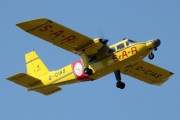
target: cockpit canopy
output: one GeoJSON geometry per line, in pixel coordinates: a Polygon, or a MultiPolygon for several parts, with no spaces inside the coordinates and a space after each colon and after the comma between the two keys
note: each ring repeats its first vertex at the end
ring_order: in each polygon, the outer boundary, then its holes
{"type": "Polygon", "coordinates": [[[113,52],[118,51],[124,48],[125,47],[133,45],[135,42],[136,44],[136,41],[125,38],[122,40],[122,41],[110,47],[109,51],[107,52],[110,53],[115,53],[113,52]]]}
{"type": "MultiPolygon", "coordinates": [[[[106,56],[108,56],[112,54],[125,48],[126,47],[133,45],[135,42],[136,44],[136,41],[125,38],[123,40],[109,47],[109,49],[107,53],[105,53],[103,57],[106,56]]],[[[102,58],[102,57],[102,55],[98,55],[98,56],[97,58],[97,55],[93,55],[95,56],[91,56],[89,59],[89,62],[92,62],[97,61],[97,60],[102,58]],[[100,58],[99,56],[100,56],[101,56],[100,58]]]]}
{"type": "Polygon", "coordinates": [[[129,46],[135,43],[137,43],[133,40],[127,39],[126,42],[126,46],[129,46]]]}

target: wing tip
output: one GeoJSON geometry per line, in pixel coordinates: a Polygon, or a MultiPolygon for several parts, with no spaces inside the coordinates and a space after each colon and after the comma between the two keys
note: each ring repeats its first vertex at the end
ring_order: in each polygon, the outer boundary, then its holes
{"type": "Polygon", "coordinates": [[[58,87],[56,89],[52,90],[46,90],[46,87],[45,89],[41,88],[36,90],[35,91],[47,96],[51,95],[62,90],[62,88],[58,87]]]}
{"type": "Polygon", "coordinates": [[[17,74],[10,76],[5,79],[9,80],[13,80],[23,76],[27,74],[25,73],[17,73],[17,74]]]}
{"type": "Polygon", "coordinates": [[[169,73],[170,75],[174,75],[174,73],[172,72],[169,73]]]}
{"type": "Polygon", "coordinates": [[[38,19],[34,19],[23,22],[18,23],[15,25],[27,32],[39,26],[48,22],[49,21],[51,21],[49,19],[45,18],[36,18],[38,19]]]}

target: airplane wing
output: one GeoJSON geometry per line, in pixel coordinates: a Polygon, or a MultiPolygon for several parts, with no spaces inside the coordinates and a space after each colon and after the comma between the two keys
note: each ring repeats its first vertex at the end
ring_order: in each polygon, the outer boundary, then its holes
{"type": "Polygon", "coordinates": [[[99,43],[101,42],[95,42],[93,39],[79,33],[64,26],[50,20],[45,18],[41,18],[37,19],[24,22],[18,23],[17,26],[29,33],[45,40],[59,47],[79,55],[86,50],[87,51],[87,55],[92,53],[91,52],[94,50],[95,46],[97,47],[101,47],[103,46],[99,43]]]}
{"type": "Polygon", "coordinates": [[[41,88],[34,91],[41,93],[45,95],[50,95],[54,93],[62,90],[61,88],[55,86],[51,87],[52,86],[45,88],[47,87],[43,88],[41,88]]]}
{"type": "Polygon", "coordinates": [[[15,75],[8,78],[7,79],[15,83],[25,87],[29,87],[30,86],[38,83],[42,81],[38,79],[24,73],[19,73],[15,75]]]}
{"type": "Polygon", "coordinates": [[[149,63],[142,60],[140,61],[139,62],[132,65],[127,66],[120,70],[122,74],[128,75],[135,78],[147,83],[159,86],[168,80],[170,76],[171,76],[175,73],[173,73],[169,71],[154,65],[149,63]]]}

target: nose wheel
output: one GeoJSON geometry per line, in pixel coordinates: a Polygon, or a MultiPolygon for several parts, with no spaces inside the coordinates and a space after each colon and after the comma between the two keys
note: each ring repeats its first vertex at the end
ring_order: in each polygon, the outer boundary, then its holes
{"type": "Polygon", "coordinates": [[[148,56],[148,57],[150,60],[154,59],[154,54],[151,52],[148,56]]]}
{"type": "MultiPolygon", "coordinates": [[[[154,59],[154,55],[152,50],[151,52],[148,56],[148,57],[150,60],[154,59]]],[[[157,48],[154,48],[154,51],[157,51],[157,48]]]]}
{"type": "Polygon", "coordinates": [[[124,89],[125,87],[125,83],[121,81],[121,77],[120,70],[118,70],[114,72],[117,82],[116,85],[117,88],[124,89]]]}

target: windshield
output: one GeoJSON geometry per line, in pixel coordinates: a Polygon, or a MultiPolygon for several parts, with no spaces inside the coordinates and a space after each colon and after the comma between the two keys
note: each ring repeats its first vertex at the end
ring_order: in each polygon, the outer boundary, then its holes
{"type": "Polygon", "coordinates": [[[137,42],[134,41],[129,39],[126,41],[126,45],[129,46],[137,42]]]}

